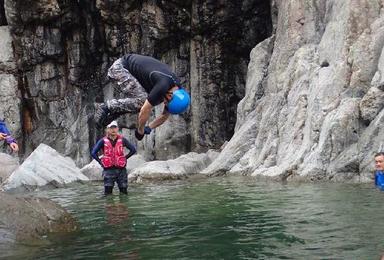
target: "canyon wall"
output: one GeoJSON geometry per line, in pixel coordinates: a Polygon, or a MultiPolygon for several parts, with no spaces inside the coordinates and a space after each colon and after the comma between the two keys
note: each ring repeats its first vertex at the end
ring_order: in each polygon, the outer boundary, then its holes
{"type": "MultiPolygon", "coordinates": [[[[107,70],[114,60],[126,53],[139,53],[160,59],[172,67],[192,96],[192,105],[188,113],[173,118],[138,146],[140,151],[149,159],[163,159],[172,158],[192,150],[201,151],[219,147],[234,134],[237,104],[244,95],[246,72],[250,50],[259,42],[271,35],[270,2],[260,0],[190,1],[153,1],[89,0],[85,1],[65,0],[6,0],[1,3],[0,16],[3,27],[10,32],[13,58],[12,67],[4,69],[4,75],[11,75],[9,84],[4,84],[10,93],[0,93],[0,97],[12,95],[12,104],[2,104],[2,110],[12,107],[12,111],[3,116],[20,142],[22,158],[26,157],[41,143],[46,143],[65,155],[73,158],[81,166],[89,161],[89,150],[103,133],[95,128],[93,119],[94,103],[121,96],[115,83],[107,79],[107,70]]],[[[137,119],[134,115],[120,118],[121,125],[129,126],[137,119]]],[[[131,131],[124,131],[134,141],[131,131]]],[[[153,116],[161,112],[159,107],[153,116]]]]}

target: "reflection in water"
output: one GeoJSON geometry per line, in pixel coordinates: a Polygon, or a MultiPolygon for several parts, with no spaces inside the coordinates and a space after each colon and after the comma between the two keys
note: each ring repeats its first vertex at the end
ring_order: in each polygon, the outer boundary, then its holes
{"type": "Polygon", "coordinates": [[[109,196],[105,204],[105,209],[107,217],[107,223],[110,225],[117,225],[123,222],[128,220],[129,213],[126,205],[120,201],[117,202],[112,199],[109,199],[112,196],[109,196]]]}
{"type": "Polygon", "coordinates": [[[70,188],[45,191],[43,195],[55,200],[65,207],[78,218],[81,228],[79,232],[70,236],[49,237],[50,244],[33,248],[37,253],[30,250],[29,255],[40,259],[83,258],[122,259],[295,259],[379,259],[384,251],[384,225],[380,225],[384,210],[383,193],[369,185],[317,184],[285,185],[273,183],[255,183],[253,179],[239,178],[215,178],[201,180],[151,184],[130,186],[128,196],[118,196],[102,197],[99,193],[100,188],[96,184],[77,186],[70,188]]]}

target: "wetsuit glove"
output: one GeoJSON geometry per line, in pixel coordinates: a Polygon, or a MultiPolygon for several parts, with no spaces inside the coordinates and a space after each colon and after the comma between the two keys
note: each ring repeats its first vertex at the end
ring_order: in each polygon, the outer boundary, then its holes
{"type": "Polygon", "coordinates": [[[150,127],[146,126],[145,126],[144,130],[144,134],[149,135],[151,133],[152,129],[150,127]]]}
{"type": "Polygon", "coordinates": [[[135,129],[135,136],[139,141],[143,139],[144,135],[145,134],[141,135],[138,131],[138,129],[135,129]]]}

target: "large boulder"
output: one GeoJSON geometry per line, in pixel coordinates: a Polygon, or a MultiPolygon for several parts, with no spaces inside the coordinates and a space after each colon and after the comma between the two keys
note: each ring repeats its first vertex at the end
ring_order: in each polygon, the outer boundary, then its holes
{"type": "Polygon", "coordinates": [[[99,181],[103,180],[102,173],[103,169],[100,165],[96,160],[92,160],[91,163],[90,163],[86,165],[80,170],[82,174],[83,174],[88,177],[89,180],[92,181],[99,181]]]}
{"type": "Polygon", "coordinates": [[[0,184],[6,180],[19,165],[18,160],[15,158],[9,155],[4,153],[0,153],[0,160],[1,164],[0,173],[0,184]]]}
{"type": "Polygon", "coordinates": [[[141,155],[137,154],[135,154],[127,160],[127,167],[126,165],[127,171],[128,173],[132,172],[132,171],[141,166],[145,164],[146,162],[145,158],[141,155]]]}
{"type": "Polygon", "coordinates": [[[204,169],[217,157],[218,153],[210,149],[207,153],[202,153],[200,154],[192,152],[172,160],[162,161],[152,161],[145,164],[131,171],[128,178],[130,182],[140,182],[144,180],[164,180],[183,179],[200,173],[204,169]]]}
{"type": "Polygon", "coordinates": [[[63,156],[52,148],[42,143],[24,162],[17,170],[13,172],[11,176],[4,182],[3,187],[6,190],[22,189],[32,190],[38,187],[49,185],[56,187],[76,181],[88,181],[89,179],[84,175],[81,172],[76,166],[72,159],[63,156]]]}
{"type": "MultiPolygon", "coordinates": [[[[90,181],[100,181],[104,180],[102,175],[103,169],[100,165],[96,160],[92,160],[92,162],[82,168],[81,171],[84,175],[88,177],[90,181]]],[[[133,170],[142,165],[146,162],[143,156],[141,155],[134,155],[128,159],[126,168],[128,173],[129,173],[133,170]]]]}
{"type": "Polygon", "coordinates": [[[28,198],[16,197],[6,193],[0,192],[0,245],[3,244],[15,242],[20,242],[27,243],[30,241],[42,238],[42,236],[50,232],[68,232],[76,230],[78,227],[73,217],[64,209],[55,203],[45,198],[28,198]]]}

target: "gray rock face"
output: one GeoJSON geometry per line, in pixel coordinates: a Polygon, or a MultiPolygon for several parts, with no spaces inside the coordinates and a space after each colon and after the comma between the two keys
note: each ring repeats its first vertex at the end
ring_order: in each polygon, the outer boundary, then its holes
{"type": "Polygon", "coordinates": [[[0,173],[0,184],[6,180],[12,173],[15,169],[16,170],[19,165],[18,160],[15,158],[9,155],[4,153],[0,153],[0,160],[1,164],[0,173]]]}
{"type": "Polygon", "coordinates": [[[192,99],[191,111],[192,117],[192,147],[205,151],[209,148],[219,148],[226,141],[232,137],[236,119],[236,110],[237,104],[244,95],[246,68],[250,51],[255,46],[254,42],[260,42],[269,36],[271,31],[269,1],[239,1],[235,0],[225,1],[192,1],[192,32],[194,36],[191,41],[191,71],[190,76],[192,99]]]}
{"type": "Polygon", "coordinates": [[[20,167],[15,170],[9,178],[3,183],[2,188],[5,190],[32,190],[38,187],[49,185],[58,186],[62,186],[69,183],[77,181],[88,181],[89,179],[79,171],[72,159],[63,156],[47,145],[41,144],[23,163],[20,167]]]}
{"type": "Polygon", "coordinates": [[[76,222],[67,211],[55,203],[47,199],[41,198],[27,198],[17,197],[4,193],[0,192],[0,245],[16,242],[28,243],[42,238],[42,236],[50,232],[70,232],[75,230],[78,228],[76,222]]]}
{"type": "Polygon", "coordinates": [[[99,181],[103,180],[102,173],[103,169],[96,160],[92,160],[91,163],[90,163],[85,166],[80,170],[82,174],[83,174],[91,181],[99,181]]]}
{"type": "Polygon", "coordinates": [[[139,167],[140,167],[146,163],[146,162],[143,156],[136,154],[135,154],[127,160],[127,164],[126,168],[128,173],[132,172],[134,170],[139,167]]]}
{"type": "Polygon", "coordinates": [[[199,154],[192,152],[172,160],[162,161],[154,161],[148,162],[132,170],[129,175],[128,178],[130,182],[141,182],[147,180],[171,180],[182,179],[187,178],[200,173],[204,169],[218,156],[218,152],[211,150],[206,153],[199,154]]]}
{"type": "MultiPolygon", "coordinates": [[[[181,78],[185,87],[192,92],[193,105],[188,114],[172,118],[172,122],[155,132],[153,138],[144,142],[145,158],[170,159],[192,150],[207,150],[211,147],[218,147],[232,136],[236,120],[236,104],[244,95],[246,67],[249,57],[249,51],[260,41],[269,36],[271,29],[269,2],[264,0],[228,0],[224,2],[192,0],[184,1],[84,1],[5,0],[4,5],[6,22],[11,30],[15,52],[14,56],[18,71],[13,79],[11,86],[18,86],[21,98],[12,100],[22,107],[15,110],[16,115],[22,114],[23,129],[20,124],[12,128],[21,135],[23,144],[21,154],[26,157],[42,142],[52,147],[61,153],[74,159],[79,167],[89,163],[89,149],[102,133],[95,130],[92,118],[93,103],[120,96],[115,84],[106,78],[107,69],[115,59],[128,52],[134,52],[153,56],[169,64],[181,78]]],[[[120,118],[124,123],[131,124],[132,118],[120,118]]],[[[156,109],[155,116],[161,113],[161,109],[156,109]]]]}
{"type": "MultiPolygon", "coordinates": [[[[329,0],[299,1],[207,1],[193,0],[180,3],[165,1],[33,1],[7,0],[5,4],[6,22],[9,26],[15,51],[0,58],[0,80],[4,80],[6,95],[13,97],[12,102],[0,105],[14,109],[7,117],[24,124],[11,126],[24,143],[23,152],[28,155],[41,142],[47,143],[65,155],[74,158],[79,166],[89,162],[89,149],[101,133],[95,131],[91,115],[93,102],[121,96],[106,76],[106,70],[113,61],[125,52],[136,52],[154,56],[169,64],[181,78],[192,95],[192,107],[186,115],[176,117],[138,144],[145,159],[171,159],[190,151],[204,151],[211,147],[219,147],[235,133],[216,160],[202,172],[209,175],[228,174],[242,174],[288,180],[333,180],[368,181],[371,177],[373,153],[379,149],[384,141],[382,127],[384,88],[384,21],[383,0],[339,1],[329,0]],[[254,47],[251,56],[246,79],[245,74],[249,51],[254,47]],[[16,63],[8,60],[15,56],[16,63]],[[17,115],[22,115],[22,120],[18,120],[17,115]]],[[[136,119],[125,117],[122,122],[129,125],[136,119]]],[[[163,163],[159,172],[167,172],[167,163],[163,163]]],[[[0,43],[9,47],[9,39],[0,43]]],[[[158,107],[153,117],[162,112],[158,107]]]]}
{"type": "Polygon", "coordinates": [[[373,165],[373,155],[379,148],[384,139],[382,123],[383,114],[382,55],[384,44],[383,2],[378,0],[348,1],[310,1],[274,1],[278,15],[274,25],[275,31],[274,37],[259,44],[252,52],[248,72],[246,93],[238,108],[238,120],[235,134],[219,156],[204,172],[211,175],[224,173],[235,174],[243,174],[287,180],[302,179],[306,180],[365,181],[371,180],[373,165]],[[273,49],[269,47],[273,40],[273,49]]]}

